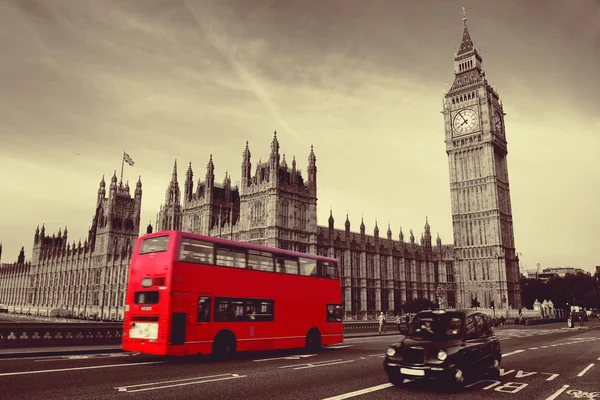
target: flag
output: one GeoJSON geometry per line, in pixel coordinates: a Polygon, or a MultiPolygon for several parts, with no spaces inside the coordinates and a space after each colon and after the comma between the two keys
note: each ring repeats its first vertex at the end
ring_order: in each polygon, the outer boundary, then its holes
{"type": "Polygon", "coordinates": [[[124,153],[124,161],[128,163],[130,166],[134,166],[134,162],[132,158],[125,152],[124,153]]]}

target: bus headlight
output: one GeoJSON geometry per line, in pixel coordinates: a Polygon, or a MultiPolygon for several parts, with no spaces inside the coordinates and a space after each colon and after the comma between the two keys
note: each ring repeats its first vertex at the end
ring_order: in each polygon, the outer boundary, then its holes
{"type": "Polygon", "coordinates": [[[437,357],[440,361],[444,361],[447,357],[447,353],[445,351],[441,350],[440,350],[437,355],[437,357]]]}
{"type": "Polygon", "coordinates": [[[396,354],[396,350],[392,347],[389,347],[386,351],[386,355],[390,357],[394,356],[396,354]]]}

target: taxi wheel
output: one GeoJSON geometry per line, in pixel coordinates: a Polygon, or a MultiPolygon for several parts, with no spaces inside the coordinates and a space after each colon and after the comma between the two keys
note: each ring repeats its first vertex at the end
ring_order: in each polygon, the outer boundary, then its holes
{"type": "Polygon", "coordinates": [[[499,377],[500,373],[500,356],[498,355],[496,355],[493,362],[491,367],[490,368],[489,375],[496,378],[499,377]]]}
{"type": "Polygon", "coordinates": [[[400,374],[396,373],[393,373],[388,376],[388,378],[389,382],[395,386],[398,386],[403,385],[404,379],[400,374]]]}
{"type": "Polygon", "coordinates": [[[450,376],[451,381],[451,385],[453,389],[459,390],[464,388],[466,383],[466,377],[465,373],[463,369],[459,367],[454,367],[453,370],[451,377],[450,376]]]}

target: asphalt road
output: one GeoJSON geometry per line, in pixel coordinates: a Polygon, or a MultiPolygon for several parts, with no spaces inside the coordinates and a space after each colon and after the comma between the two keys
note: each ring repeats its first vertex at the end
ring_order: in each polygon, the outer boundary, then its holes
{"type": "MultiPolygon", "coordinates": [[[[390,387],[382,366],[384,349],[398,336],[376,337],[346,339],[343,344],[330,347],[317,354],[294,351],[245,354],[228,361],[216,361],[209,358],[191,359],[167,359],[131,353],[116,353],[60,356],[4,358],[0,361],[0,399],[215,399],[333,399],[355,398],[360,399],[427,399],[448,398],[448,392],[434,386],[410,381],[400,387],[390,387]]],[[[452,398],[474,399],[489,398],[566,399],[600,399],[600,327],[596,325],[585,329],[568,329],[559,324],[522,328],[496,328],[496,334],[501,339],[503,354],[501,377],[496,380],[475,383],[463,392],[452,394],[452,398]]]]}

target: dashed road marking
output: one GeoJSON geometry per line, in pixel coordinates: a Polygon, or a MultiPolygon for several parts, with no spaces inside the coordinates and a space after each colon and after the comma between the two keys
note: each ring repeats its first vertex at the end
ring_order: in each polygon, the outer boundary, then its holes
{"type": "Polygon", "coordinates": [[[553,394],[544,400],[553,400],[555,399],[563,393],[570,385],[563,385],[561,389],[559,389],[553,394]]]}
{"type": "Polygon", "coordinates": [[[112,368],[119,367],[131,367],[145,365],[166,363],[166,361],[155,361],[153,362],[132,363],[120,364],[114,364],[106,365],[92,366],[69,368],[42,370],[27,371],[4,373],[0,373],[0,377],[5,376],[25,375],[32,374],[36,374],[58,372],[74,371],[92,369],[112,368]]]}
{"type": "Polygon", "coordinates": [[[349,363],[356,361],[354,360],[349,360],[337,359],[335,360],[320,361],[312,363],[296,364],[285,366],[278,367],[281,369],[290,368],[294,370],[306,369],[310,368],[314,368],[333,365],[349,363]]]}
{"type": "Polygon", "coordinates": [[[578,374],[577,377],[581,377],[596,364],[592,363],[591,363],[578,374]]]}
{"type": "Polygon", "coordinates": [[[379,385],[359,390],[331,397],[322,400],[341,400],[357,396],[359,396],[363,394],[369,393],[388,388],[394,386],[390,383],[386,383],[386,384],[379,385]]]}
{"type": "Polygon", "coordinates": [[[503,354],[502,355],[503,358],[509,356],[520,353],[524,352],[526,351],[521,349],[519,350],[515,350],[515,351],[503,354]]]}
{"type": "Polygon", "coordinates": [[[220,374],[211,376],[187,378],[175,380],[156,382],[126,386],[114,387],[118,392],[128,392],[128,393],[169,388],[197,384],[236,379],[247,377],[247,375],[231,374],[220,374]]]}

